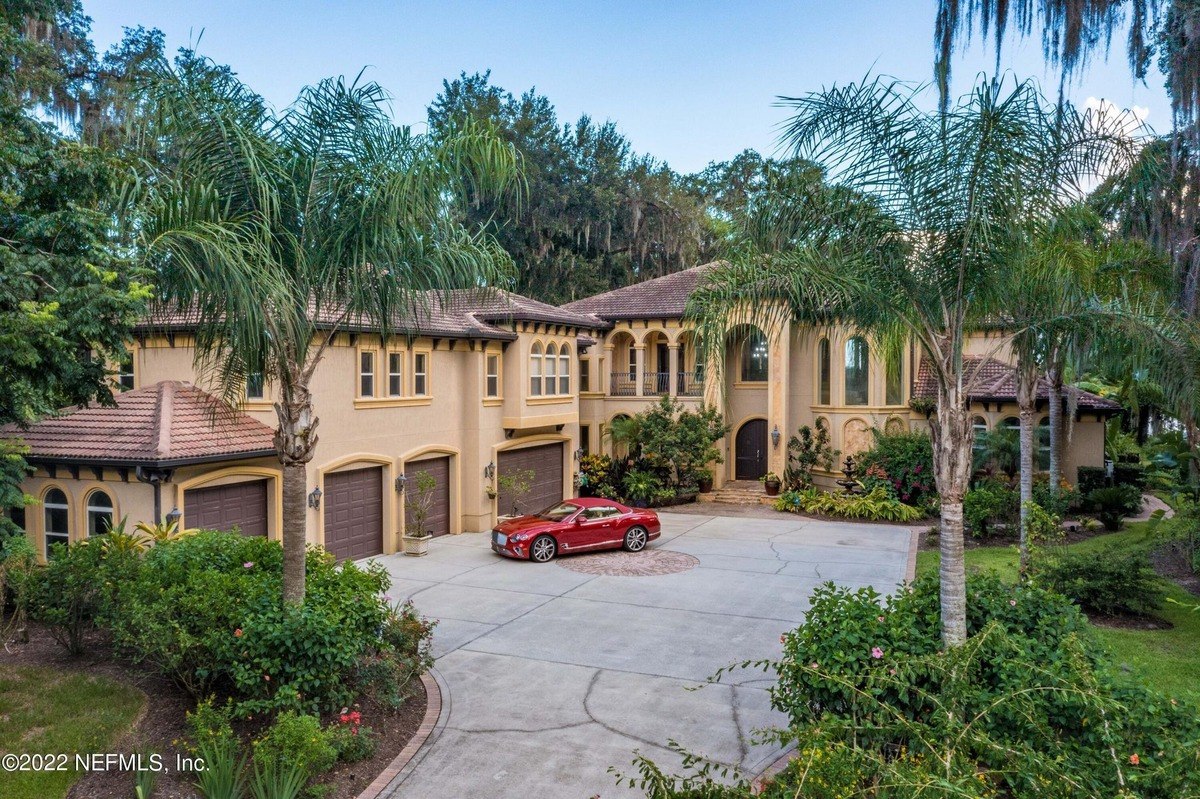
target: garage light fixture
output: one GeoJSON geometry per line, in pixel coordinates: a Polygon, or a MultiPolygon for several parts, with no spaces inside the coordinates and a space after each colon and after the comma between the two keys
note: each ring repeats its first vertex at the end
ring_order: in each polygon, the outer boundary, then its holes
{"type": "Polygon", "coordinates": [[[400,474],[395,479],[395,490],[398,494],[403,492],[407,482],[408,477],[404,474],[400,474]]]}
{"type": "Polygon", "coordinates": [[[496,469],[494,461],[492,461],[484,468],[483,473],[485,479],[490,480],[495,476],[495,469],[496,469]]]}
{"type": "Polygon", "coordinates": [[[322,495],[322,492],[319,486],[318,486],[309,493],[307,500],[308,507],[312,509],[319,509],[322,495]]]}
{"type": "Polygon", "coordinates": [[[774,448],[778,448],[781,438],[781,433],[779,429],[777,423],[772,430],[770,435],[772,443],[774,448]]]}
{"type": "Polygon", "coordinates": [[[165,519],[168,525],[174,524],[178,524],[182,517],[182,514],[177,507],[173,507],[171,511],[166,515],[165,519]]]}

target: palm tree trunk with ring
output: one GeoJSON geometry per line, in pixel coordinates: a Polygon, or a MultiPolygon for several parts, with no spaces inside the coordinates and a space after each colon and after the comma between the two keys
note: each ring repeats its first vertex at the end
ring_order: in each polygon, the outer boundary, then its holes
{"type": "Polygon", "coordinates": [[[1028,568],[1029,554],[1028,527],[1029,504],[1033,501],[1034,445],[1034,421],[1036,401],[1037,370],[1021,363],[1018,367],[1017,384],[1017,394],[1020,426],[1019,430],[1020,442],[1019,473],[1020,492],[1019,535],[1019,567],[1022,577],[1028,568]]]}
{"type": "Polygon", "coordinates": [[[1062,474],[1063,418],[1063,383],[1061,370],[1056,366],[1052,366],[1047,375],[1049,387],[1049,488],[1052,496],[1058,495],[1062,474]]]}
{"type": "Polygon", "coordinates": [[[964,554],[964,526],[963,501],[968,488],[972,462],[972,419],[960,397],[959,389],[940,387],[937,414],[932,427],[934,438],[935,475],[941,499],[941,518],[939,540],[940,562],[940,595],[943,641],[948,646],[957,646],[967,639],[966,614],[966,584],[964,554]]]}
{"type": "Polygon", "coordinates": [[[301,604],[305,596],[307,532],[307,463],[313,458],[317,441],[316,430],[318,422],[313,412],[311,395],[305,382],[298,381],[282,387],[282,399],[275,406],[279,424],[275,434],[275,444],[283,469],[282,502],[282,531],[284,555],[283,576],[283,598],[285,602],[301,604]]]}

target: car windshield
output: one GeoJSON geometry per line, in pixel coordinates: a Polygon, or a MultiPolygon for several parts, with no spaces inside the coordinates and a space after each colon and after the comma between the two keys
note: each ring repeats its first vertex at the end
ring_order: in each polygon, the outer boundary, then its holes
{"type": "Polygon", "coordinates": [[[539,518],[552,521],[561,521],[572,515],[579,510],[579,507],[573,504],[564,502],[545,509],[535,514],[539,518]]]}

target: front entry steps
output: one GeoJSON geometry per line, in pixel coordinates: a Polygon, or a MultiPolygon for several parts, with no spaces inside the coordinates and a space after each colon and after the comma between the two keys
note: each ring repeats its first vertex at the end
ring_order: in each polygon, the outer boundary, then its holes
{"type": "Polygon", "coordinates": [[[698,501],[729,505],[752,506],[763,504],[768,504],[775,499],[766,496],[761,481],[729,481],[720,488],[708,494],[702,494],[698,496],[698,501]]]}

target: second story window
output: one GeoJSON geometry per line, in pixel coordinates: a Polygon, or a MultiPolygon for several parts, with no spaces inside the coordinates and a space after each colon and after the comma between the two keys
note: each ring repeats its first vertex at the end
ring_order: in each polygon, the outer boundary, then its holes
{"type": "Polygon", "coordinates": [[[558,350],[556,345],[552,343],[547,347],[545,359],[545,395],[553,395],[557,393],[557,367],[558,363],[557,356],[558,350]]]}
{"type": "Polygon", "coordinates": [[[388,355],[388,395],[392,397],[399,397],[403,395],[404,352],[390,352],[388,355]]]}
{"type": "Polygon", "coordinates": [[[542,366],[543,358],[542,347],[540,343],[535,343],[531,349],[530,360],[530,396],[542,396],[542,366]]]}
{"type": "Polygon", "coordinates": [[[563,345],[559,354],[559,386],[558,393],[562,395],[570,395],[570,364],[571,362],[570,353],[566,345],[563,345]]]}
{"type": "Polygon", "coordinates": [[[360,358],[359,383],[359,394],[363,397],[373,397],[375,392],[375,353],[370,351],[360,351],[360,358]]]}
{"type": "Polygon", "coordinates": [[[124,391],[135,389],[135,378],[134,363],[132,354],[128,354],[121,359],[118,365],[116,382],[119,390],[124,391]]]}
{"type": "Polygon", "coordinates": [[[252,372],[247,376],[245,394],[247,400],[260,400],[264,398],[265,394],[265,384],[262,372],[252,372]]]}
{"type": "Polygon", "coordinates": [[[867,405],[869,400],[869,349],[866,340],[858,335],[847,341],[845,352],[845,405],[867,405]]]}
{"type": "Polygon", "coordinates": [[[590,391],[590,360],[586,358],[581,358],[579,365],[579,391],[586,392],[590,391]]]}
{"type": "Polygon", "coordinates": [[[761,332],[755,330],[747,336],[743,346],[741,368],[741,379],[745,382],[765,382],[768,378],[768,348],[766,339],[761,332]]]}
{"type": "Polygon", "coordinates": [[[500,396],[499,371],[499,354],[487,354],[485,360],[485,396],[489,398],[495,398],[500,396]]]}
{"type": "Polygon", "coordinates": [[[415,396],[428,396],[428,384],[429,354],[424,352],[414,353],[413,392],[415,396]]]}
{"type": "Polygon", "coordinates": [[[831,403],[831,345],[829,339],[823,337],[818,344],[818,393],[817,400],[818,404],[827,405],[831,403]]]}

